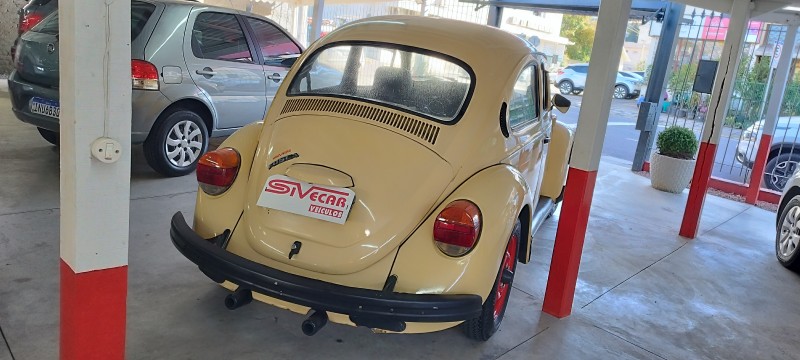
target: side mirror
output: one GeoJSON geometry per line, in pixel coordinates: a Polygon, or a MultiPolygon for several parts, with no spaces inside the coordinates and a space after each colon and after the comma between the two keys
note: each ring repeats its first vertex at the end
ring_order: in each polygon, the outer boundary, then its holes
{"type": "Polygon", "coordinates": [[[560,94],[555,94],[552,101],[552,105],[562,113],[566,113],[571,105],[571,101],[562,95],[560,94]]]}

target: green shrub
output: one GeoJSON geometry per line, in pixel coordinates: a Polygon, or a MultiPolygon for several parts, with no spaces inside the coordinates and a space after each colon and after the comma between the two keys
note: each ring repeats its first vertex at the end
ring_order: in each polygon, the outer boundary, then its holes
{"type": "Polygon", "coordinates": [[[678,126],[673,126],[666,129],[657,136],[657,146],[661,155],[682,159],[693,159],[698,147],[698,142],[692,130],[678,126]]]}

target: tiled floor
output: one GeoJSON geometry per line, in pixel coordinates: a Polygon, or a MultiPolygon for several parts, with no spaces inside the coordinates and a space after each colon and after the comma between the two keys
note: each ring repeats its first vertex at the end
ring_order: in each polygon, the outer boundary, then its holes
{"type": "MultiPolygon", "coordinates": [[[[607,157],[602,163],[592,209],[572,316],[558,320],[540,312],[558,217],[570,215],[557,213],[536,235],[532,263],[519,266],[507,315],[500,332],[485,344],[467,340],[457,329],[421,335],[376,335],[365,329],[330,324],[315,337],[305,337],[300,330],[301,316],[258,303],[232,312],[222,306],[225,291],[211,282],[173,248],[168,236],[169,218],[176,211],[193,212],[195,185],[193,177],[161,179],[148,169],[138,148],[133,157],[127,343],[128,359],[365,359],[369,358],[398,359],[695,359],[700,358],[751,359],[800,357],[800,344],[796,339],[800,317],[800,277],[780,267],[773,255],[774,213],[711,196],[707,198],[699,239],[689,241],[676,235],[687,194],[673,195],[651,189],[647,179],[630,173],[628,165],[607,157]]],[[[58,151],[41,140],[33,127],[21,124],[12,116],[6,93],[0,87],[0,157],[4,169],[0,173],[0,283],[0,324],[8,346],[0,346],[0,359],[51,359],[58,354],[58,151]]]]}

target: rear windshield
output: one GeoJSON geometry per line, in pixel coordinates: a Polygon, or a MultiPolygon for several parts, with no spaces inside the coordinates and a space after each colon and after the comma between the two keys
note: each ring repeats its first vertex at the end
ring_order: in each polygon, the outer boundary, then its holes
{"type": "Polygon", "coordinates": [[[367,44],[349,44],[343,43],[321,49],[305,62],[295,77],[288,91],[288,95],[322,95],[351,98],[381,103],[406,111],[419,114],[444,123],[457,121],[465,106],[473,86],[474,80],[472,73],[458,61],[441,54],[390,44],[371,43],[367,44]]]}
{"type": "MultiPolygon", "coordinates": [[[[131,40],[134,40],[141,32],[150,17],[155,10],[155,5],[132,0],[131,5],[131,40]]],[[[59,26],[59,17],[57,11],[50,15],[30,30],[33,31],[46,34],[57,35],[59,26]]]]}

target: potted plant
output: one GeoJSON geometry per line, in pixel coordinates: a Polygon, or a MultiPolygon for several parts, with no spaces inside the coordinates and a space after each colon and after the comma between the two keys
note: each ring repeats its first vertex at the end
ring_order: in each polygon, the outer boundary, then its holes
{"type": "Polygon", "coordinates": [[[692,130],[683,127],[672,126],[660,133],[657,138],[657,145],[658,151],[652,155],[651,164],[651,185],[657,189],[674,193],[680,193],[688,186],[691,179],[695,163],[694,156],[698,146],[698,142],[692,130]]]}

